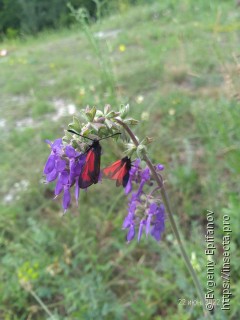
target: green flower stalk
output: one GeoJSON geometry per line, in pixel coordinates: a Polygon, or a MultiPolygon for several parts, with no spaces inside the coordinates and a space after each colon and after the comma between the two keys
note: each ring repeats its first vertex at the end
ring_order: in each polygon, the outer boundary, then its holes
{"type": "MultiPolygon", "coordinates": [[[[158,174],[147,154],[147,150],[144,148],[142,148],[142,158],[146,163],[151,171],[153,177],[157,183],[160,191],[163,202],[167,210],[168,215],[169,219],[172,229],[177,241],[183,258],[190,274],[192,278],[198,293],[198,295],[202,303],[204,313],[207,318],[208,316],[205,306],[205,299],[203,290],[199,280],[187,254],[183,243],[180,236],[174,217],[167,194],[162,177],[158,174]]],[[[140,145],[137,138],[127,124],[119,119],[115,119],[126,131],[135,145],[138,149],[140,145]]]]}

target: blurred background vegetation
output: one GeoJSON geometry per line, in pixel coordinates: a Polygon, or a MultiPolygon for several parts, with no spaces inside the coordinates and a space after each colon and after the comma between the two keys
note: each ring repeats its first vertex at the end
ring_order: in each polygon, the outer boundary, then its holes
{"type": "Polygon", "coordinates": [[[35,34],[39,32],[50,28],[55,29],[68,26],[75,23],[75,19],[70,16],[67,4],[70,3],[76,9],[81,7],[87,10],[92,21],[96,21],[101,17],[108,15],[113,12],[118,10],[123,11],[127,9],[130,5],[144,3],[144,0],[113,0],[109,1],[103,0],[74,0],[70,1],[66,0],[55,0],[51,1],[43,0],[0,0],[0,33],[2,37],[5,36],[12,38],[20,35],[35,34]]]}
{"type": "MultiPolygon", "coordinates": [[[[101,107],[109,103],[115,108],[124,103],[130,103],[132,116],[143,122],[134,130],[141,138],[147,134],[155,139],[150,148],[152,161],[165,164],[165,178],[175,216],[186,244],[188,253],[205,290],[207,285],[205,247],[206,209],[215,211],[215,243],[218,251],[214,257],[216,283],[215,296],[219,303],[212,319],[239,319],[239,297],[240,293],[239,212],[240,133],[239,100],[240,49],[239,45],[240,27],[240,7],[231,0],[136,1],[124,0],[102,1],[71,0],[72,8],[86,7],[73,13],[64,0],[42,1],[0,0],[0,93],[0,125],[1,129],[0,192],[1,197],[0,234],[1,263],[0,274],[0,319],[8,320],[13,319],[110,319],[201,319],[202,310],[199,304],[195,306],[190,302],[198,298],[191,279],[181,258],[169,222],[160,245],[150,238],[127,245],[121,226],[127,210],[127,200],[122,190],[114,189],[111,182],[95,185],[81,194],[78,209],[74,204],[63,218],[60,199],[53,200],[54,185],[43,185],[42,169],[50,151],[43,140],[60,138],[74,114],[87,105],[101,107]],[[231,290],[233,294],[230,312],[221,312],[222,222],[223,213],[231,217],[231,290]],[[186,304],[181,304],[178,299],[185,299],[186,304]]],[[[109,141],[103,143],[102,167],[122,155],[122,151],[109,141]]]]}

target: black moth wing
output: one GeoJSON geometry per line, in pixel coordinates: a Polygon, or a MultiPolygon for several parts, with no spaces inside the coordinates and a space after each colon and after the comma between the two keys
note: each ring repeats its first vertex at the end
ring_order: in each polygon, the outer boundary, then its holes
{"type": "MultiPolygon", "coordinates": [[[[131,159],[127,157],[123,158],[122,161],[125,162],[126,170],[126,171],[122,179],[122,183],[123,187],[126,187],[127,184],[129,179],[130,174],[129,174],[131,167],[131,159]]],[[[117,182],[118,184],[118,179],[117,182]]]]}

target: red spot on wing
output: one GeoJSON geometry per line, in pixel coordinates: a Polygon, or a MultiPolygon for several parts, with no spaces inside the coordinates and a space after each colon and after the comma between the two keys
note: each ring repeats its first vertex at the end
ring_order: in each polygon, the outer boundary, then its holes
{"type": "Polygon", "coordinates": [[[100,165],[101,147],[98,142],[99,141],[97,141],[92,144],[87,152],[85,164],[80,175],[79,180],[79,187],[83,189],[87,188],[93,184],[95,184],[98,182],[100,170],[100,165]]]}
{"type": "Polygon", "coordinates": [[[104,176],[113,180],[116,180],[116,185],[119,186],[121,185],[125,187],[128,181],[129,177],[129,172],[131,168],[131,160],[127,157],[124,158],[115,162],[110,166],[104,169],[103,170],[104,176]]]}
{"type": "Polygon", "coordinates": [[[91,172],[95,171],[94,170],[95,156],[94,150],[92,149],[91,148],[87,154],[86,160],[87,170],[91,172]]]}
{"type": "Polygon", "coordinates": [[[122,166],[123,165],[122,160],[119,160],[115,162],[110,166],[104,169],[103,170],[104,175],[106,175],[106,176],[111,178],[114,174],[115,173],[119,170],[122,166]]]}
{"type": "Polygon", "coordinates": [[[86,165],[83,170],[81,175],[81,179],[85,181],[90,181],[91,179],[89,175],[89,173],[88,166],[86,165]]]}
{"type": "Polygon", "coordinates": [[[123,179],[127,172],[126,163],[120,168],[121,169],[117,171],[112,178],[112,179],[117,180],[116,183],[117,186],[119,186],[123,184],[123,179]]]}
{"type": "Polygon", "coordinates": [[[80,188],[86,188],[90,186],[93,182],[92,183],[91,178],[89,174],[88,163],[86,162],[84,166],[80,175],[78,183],[80,188]]]}

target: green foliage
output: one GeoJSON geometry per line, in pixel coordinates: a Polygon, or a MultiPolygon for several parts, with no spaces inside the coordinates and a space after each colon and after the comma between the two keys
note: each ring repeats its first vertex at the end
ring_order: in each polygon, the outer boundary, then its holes
{"type": "Polygon", "coordinates": [[[15,39],[17,37],[18,33],[18,32],[17,30],[10,27],[8,27],[6,31],[6,35],[8,39],[15,39]]]}
{"type": "Polygon", "coordinates": [[[0,0],[0,33],[1,37],[5,36],[9,39],[15,38],[19,35],[33,35],[47,29],[55,29],[69,26],[75,23],[75,19],[71,16],[67,5],[70,4],[74,9],[83,8],[88,12],[89,17],[93,20],[99,19],[103,16],[112,12],[119,12],[123,13],[129,10],[131,6],[137,3],[144,2],[139,0],[113,0],[109,1],[103,0],[54,0],[50,1],[46,0],[0,0]]]}
{"type": "MultiPolygon", "coordinates": [[[[51,1],[43,0],[40,1],[36,0],[2,0],[0,4],[0,33],[5,33],[7,37],[12,37],[18,34],[35,34],[45,29],[56,28],[68,26],[75,21],[71,18],[67,6],[68,0],[55,0],[51,1]]],[[[80,0],[72,0],[71,2],[74,7],[85,7],[89,12],[91,17],[95,17],[96,13],[96,5],[94,1],[80,0]]]]}
{"type": "Polygon", "coordinates": [[[0,0],[0,34],[4,33],[2,32],[7,32],[7,35],[11,38],[13,34],[13,31],[16,31],[20,29],[21,19],[21,6],[18,0],[0,0]]]}

